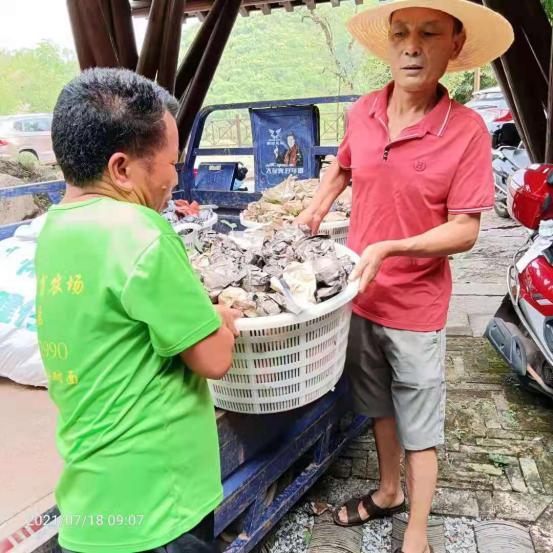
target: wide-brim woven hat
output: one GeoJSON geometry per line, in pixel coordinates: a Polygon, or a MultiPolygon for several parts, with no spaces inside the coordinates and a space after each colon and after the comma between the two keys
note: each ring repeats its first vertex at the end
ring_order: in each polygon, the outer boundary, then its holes
{"type": "Polygon", "coordinates": [[[466,35],[466,42],[458,58],[450,62],[447,70],[451,72],[475,69],[490,62],[504,54],[515,40],[512,26],[502,15],[488,8],[467,0],[386,0],[354,16],[347,24],[348,29],[355,39],[375,55],[388,63],[388,56],[390,20],[391,14],[398,10],[408,8],[428,8],[438,10],[449,14],[459,19],[463,23],[466,35]]]}

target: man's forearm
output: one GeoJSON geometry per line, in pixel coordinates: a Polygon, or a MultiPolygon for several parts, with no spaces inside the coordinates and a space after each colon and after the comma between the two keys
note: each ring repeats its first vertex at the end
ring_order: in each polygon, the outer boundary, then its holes
{"type": "Polygon", "coordinates": [[[341,168],[335,159],[326,172],[319,187],[316,192],[308,209],[314,214],[318,214],[322,219],[329,211],[337,197],[342,193],[349,183],[351,177],[351,173],[341,168]]]}
{"type": "Polygon", "coordinates": [[[465,215],[450,221],[419,235],[404,239],[385,242],[387,251],[386,257],[398,256],[419,257],[442,257],[470,250],[477,239],[480,226],[480,215],[465,215]]]}

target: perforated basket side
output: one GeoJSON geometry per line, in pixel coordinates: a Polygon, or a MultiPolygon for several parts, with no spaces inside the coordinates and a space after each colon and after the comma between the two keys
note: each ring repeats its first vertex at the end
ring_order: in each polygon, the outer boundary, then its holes
{"type": "Polygon", "coordinates": [[[337,244],[346,245],[349,229],[349,219],[348,224],[344,226],[332,228],[333,229],[325,229],[327,230],[321,228],[321,233],[324,234],[329,235],[331,239],[335,241],[337,244]]]}
{"type": "Polygon", "coordinates": [[[333,389],[343,371],[352,305],[348,302],[331,312],[301,323],[278,328],[254,329],[243,332],[236,344],[233,366],[223,379],[209,382],[215,405],[221,408],[242,413],[269,413],[296,408],[313,401],[333,389]]]}

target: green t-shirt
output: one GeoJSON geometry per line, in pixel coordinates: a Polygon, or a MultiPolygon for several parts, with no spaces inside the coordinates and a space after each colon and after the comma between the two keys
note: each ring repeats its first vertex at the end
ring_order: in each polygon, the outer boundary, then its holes
{"type": "Polygon", "coordinates": [[[192,528],[219,505],[222,496],[218,440],[214,409],[206,380],[184,367],[178,355],[220,328],[220,319],[189,263],[182,241],[166,220],[149,208],[97,197],[88,201],[52,206],[38,241],[36,256],[37,284],[37,326],[40,349],[49,380],[49,393],[59,409],[57,444],[65,465],[55,495],[61,514],[60,544],[76,552],[121,553],[142,551],[164,545],[192,528]]]}

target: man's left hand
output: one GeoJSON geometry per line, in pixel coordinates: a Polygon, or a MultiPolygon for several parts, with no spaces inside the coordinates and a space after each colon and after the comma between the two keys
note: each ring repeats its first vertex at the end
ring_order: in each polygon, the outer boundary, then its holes
{"type": "Polygon", "coordinates": [[[355,268],[350,277],[350,281],[360,280],[359,288],[360,292],[364,292],[369,284],[376,276],[383,261],[388,257],[390,252],[388,244],[385,242],[380,242],[368,246],[363,252],[358,263],[355,268]]]}

